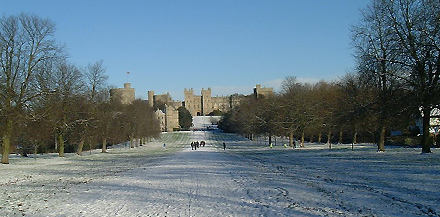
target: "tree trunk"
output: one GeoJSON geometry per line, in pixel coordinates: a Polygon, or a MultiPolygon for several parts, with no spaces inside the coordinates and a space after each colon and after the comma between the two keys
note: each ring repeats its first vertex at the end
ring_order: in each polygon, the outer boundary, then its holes
{"type": "Polygon", "coordinates": [[[385,125],[382,124],[382,125],[380,129],[380,136],[378,144],[378,151],[380,152],[384,152],[385,150],[385,137],[386,129],[385,125]]]}
{"type": "Polygon", "coordinates": [[[130,148],[134,148],[135,147],[134,144],[134,139],[130,137],[130,148]]]}
{"type": "Polygon", "coordinates": [[[357,144],[357,135],[358,133],[356,129],[353,135],[353,139],[352,143],[355,144],[357,144]]]}
{"type": "Polygon", "coordinates": [[[327,137],[327,144],[329,145],[329,149],[331,149],[331,130],[329,129],[327,137]]]}
{"type": "Polygon", "coordinates": [[[303,130],[301,138],[301,147],[304,147],[304,140],[305,134],[303,130]]]}
{"type": "Polygon", "coordinates": [[[34,158],[35,158],[38,152],[38,148],[39,146],[35,141],[34,150],[34,158]]]}
{"type": "Polygon", "coordinates": [[[357,132],[356,128],[353,135],[352,146],[351,144],[351,149],[354,150],[354,144],[358,143],[357,142],[357,132]]]}
{"type": "Polygon", "coordinates": [[[82,137],[79,143],[77,153],[78,155],[82,155],[82,153],[84,145],[84,140],[82,137]]]}
{"type": "Polygon", "coordinates": [[[343,140],[343,133],[342,129],[340,129],[339,134],[339,139],[338,144],[342,144],[343,140]]]}
{"type": "Polygon", "coordinates": [[[272,137],[273,136],[269,135],[269,145],[272,144],[272,137]]]}
{"type": "Polygon", "coordinates": [[[8,119],[6,121],[6,127],[4,131],[2,141],[3,141],[2,146],[2,156],[1,163],[4,164],[9,164],[9,157],[11,144],[12,130],[12,120],[8,119]]]}
{"type": "Polygon", "coordinates": [[[294,147],[293,142],[294,142],[293,139],[293,131],[290,131],[289,134],[289,146],[293,148],[294,147]]]}
{"type": "Polygon", "coordinates": [[[92,153],[92,143],[90,139],[88,139],[89,149],[90,156],[92,153]]]}
{"type": "Polygon", "coordinates": [[[429,109],[423,109],[423,126],[422,149],[422,153],[431,153],[430,146],[430,142],[429,140],[430,134],[429,130],[430,126],[430,116],[431,110],[429,109]]]}
{"type": "Polygon", "coordinates": [[[59,150],[58,149],[58,136],[56,133],[54,137],[55,145],[55,151],[59,150]]]}
{"type": "Polygon", "coordinates": [[[102,153],[107,153],[107,149],[106,144],[107,144],[107,140],[105,137],[102,142],[102,153]]]}
{"type": "Polygon", "coordinates": [[[59,152],[58,150],[59,154],[59,157],[64,157],[64,139],[62,134],[59,134],[58,136],[58,140],[59,152]]]}
{"type": "Polygon", "coordinates": [[[319,131],[318,138],[318,144],[321,144],[322,137],[322,133],[320,132],[319,131]]]}

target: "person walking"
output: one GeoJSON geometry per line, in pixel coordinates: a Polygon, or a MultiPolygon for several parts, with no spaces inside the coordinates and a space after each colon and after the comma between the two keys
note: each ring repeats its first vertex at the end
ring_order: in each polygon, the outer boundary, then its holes
{"type": "Polygon", "coordinates": [[[226,149],[226,145],[224,141],[223,143],[223,145],[224,151],[226,149]]]}

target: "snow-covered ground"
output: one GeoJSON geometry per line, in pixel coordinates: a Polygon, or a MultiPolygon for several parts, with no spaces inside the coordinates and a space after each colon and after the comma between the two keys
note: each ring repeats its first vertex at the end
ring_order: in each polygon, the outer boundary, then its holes
{"type": "Polygon", "coordinates": [[[217,129],[217,124],[221,118],[221,116],[194,116],[193,118],[192,127],[190,128],[200,130],[205,130],[209,128],[214,129],[214,128],[217,129]]]}
{"type": "Polygon", "coordinates": [[[14,157],[9,165],[0,165],[0,216],[208,216],[440,216],[440,190],[440,155],[435,149],[433,154],[420,154],[420,149],[398,148],[387,147],[386,153],[377,153],[373,145],[365,144],[355,146],[354,152],[349,145],[334,145],[332,151],[325,145],[306,144],[305,148],[295,150],[278,145],[271,149],[233,134],[200,132],[164,133],[162,139],[134,149],[114,148],[107,155],[96,152],[85,156],[70,155],[61,159],[53,155],[39,156],[35,159],[14,157]],[[189,145],[190,141],[207,141],[207,146],[193,152],[189,145]],[[227,144],[227,150],[223,151],[222,142],[227,144]],[[165,141],[166,148],[161,147],[165,141]]]}

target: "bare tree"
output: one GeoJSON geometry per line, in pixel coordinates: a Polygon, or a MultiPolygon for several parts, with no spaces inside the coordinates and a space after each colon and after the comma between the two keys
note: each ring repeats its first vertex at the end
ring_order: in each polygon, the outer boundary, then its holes
{"type": "Polygon", "coordinates": [[[287,77],[282,84],[282,93],[280,97],[279,119],[277,122],[281,129],[285,131],[289,138],[289,146],[294,147],[293,141],[295,133],[301,136],[301,141],[300,146],[303,147],[304,143],[305,131],[310,125],[314,118],[312,111],[313,106],[312,105],[311,92],[312,86],[309,84],[304,84],[297,82],[296,77],[287,77]]]}
{"type": "Polygon", "coordinates": [[[83,79],[82,74],[79,69],[75,66],[67,63],[64,61],[58,64],[53,74],[53,86],[54,92],[51,96],[51,100],[49,103],[50,108],[52,112],[51,116],[53,121],[54,127],[57,133],[58,147],[58,152],[60,157],[64,157],[65,139],[65,135],[67,132],[78,120],[75,115],[72,115],[73,104],[75,104],[75,98],[82,93],[83,89],[83,79]]]}
{"type": "Polygon", "coordinates": [[[108,124],[111,120],[105,118],[110,118],[109,116],[113,110],[100,110],[99,107],[102,109],[111,109],[111,107],[107,106],[108,96],[108,91],[106,87],[106,83],[108,78],[105,74],[105,69],[103,65],[103,61],[101,60],[87,66],[85,73],[85,78],[87,85],[87,99],[90,105],[89,118],[87,122],[89,127],[84,128],[84,134],[89,134],[89,140],[92,142],[99,142],[97,140],[102,139],[102,152],[106,152],[107,134],[108,128],[108,124]]]}
{"type": "Polygon", "coordinates": [[[383,3],[382,6],[388,10],[388,18],[391,22],[389,26],[392,28],[398,40],[400,55],[400,59],[399,63],[408,70],[409,76],[405,77],[407,84],[411,87],[416,98],[416,105],[421,108],[423,116],[423,129],[422,152],[427,153],[431,152],[429,138],[430,134],[429,130],[430,126],[431,110],[440,104],[439,94],[440,84],[439,80],[440,72],[440,2],[436,0],[396,0],[383,3]]]}
{"type": "Polygon", "coordinates": [[[3,143],[2,164],[8,164],[13,126],[16,122],[17,115],[26,107],[28,102],[33,99],[42,95],[44,91],[38,83],[37,74],[44,71],[45,62],[55,58],[60,54],[60,47],[55,44],[54,37],[55,26],[50,20],[23,14],[18,16],[1,17],[0,23],[0,98],[2,109],[4,128],[2,138],[3,143]]]}
{"type": "Polygon", "coordinates": [[[440,2],[436,0],[372,0],[371,5],[365,10],[362,23],[355,29],[355,33],[358,56],[362,70],[373,76],[366,79],[376,81],[378,91],[379,101],[382,105],[380,110],[381,134],[379,144],[379,150],[383,150],[383,139],[387,125],[386,119],[389,115],[388,111],[399,110],[397,106],[393,105],[393,95],[394,87],[399,85],[403,80],[407,88],[415,97],[410,104],[421,109],[423,116],[423,129],[422,152],[426,153],[430,152],[429,131],[431,110],[440,104],[440,99],[439,95],[440,85],[439,79],[440,73],[440,2]]]}
{"type": "Polygon", "coordinates": [[[94,103],[98,100],[99,95],[101,92],[101,101],[103,100],[102,97],[103,94],[108,94],[105,92],[107,92],[105,88],[108,77],[105,73],[105,69],[103,65],[103,61],[101,60],[89,65],[88,65],[85,73],[86,83],[87,81],[89,99],[94,103]]]}
{"type": "Polygon", "coordinates": [[[363,12],[363,19],[360,25],[353,28],[353,40],[355,45],[358,62],[358,71],[363,82],[367,83],[375,90],[377,98],[374,101],[374,108],[377,108],[376,113],[378,116],[378,131],[380,135],[378,143],[378,151],[385,151],[385,136],[392,119],[399,112],[398,110],[403,108],[397,106],[398,96],[395,95],[402,86],[401,78],[403,74],[402,67],[397,63],[399,56],[398,49],[398,43],[390,21],[387,16],[388,12],[385,6],[383,8],[383,1],[373,1],[363,12]]]}

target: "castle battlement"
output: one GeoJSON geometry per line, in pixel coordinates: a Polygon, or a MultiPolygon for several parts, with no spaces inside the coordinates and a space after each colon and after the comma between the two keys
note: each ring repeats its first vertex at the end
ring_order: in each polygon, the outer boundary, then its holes
{"type": "Polygon", "coordinates": [[[193,88],[187,89],[186,87],[184,90],[184,94],[187,95],[187,94],[192,95],[194,94],[194,92],[193,88]]]}

